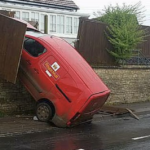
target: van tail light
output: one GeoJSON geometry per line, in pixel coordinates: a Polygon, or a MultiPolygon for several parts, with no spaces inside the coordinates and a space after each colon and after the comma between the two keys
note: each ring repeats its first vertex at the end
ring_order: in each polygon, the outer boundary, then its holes
{"type": "Polygon", "coordinates": [[[78,112],[77,112],[73,118],[70,120],[73,121],[79,118],[81,114],[78,112]]]}

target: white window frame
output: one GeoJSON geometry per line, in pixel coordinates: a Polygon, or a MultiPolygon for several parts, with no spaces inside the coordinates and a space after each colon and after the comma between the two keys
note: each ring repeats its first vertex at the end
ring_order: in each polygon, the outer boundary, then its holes
{"type": "MultiPolygon", "coordinates": [[[[79,16],[69,15],[61,13],[59,14],[60,13],[40,12],[36,10],[32,10],[20,9],[21,10],[17,9],[12,9],[15,11],[20,12],[20,19],[22,19],[22,20],[26,17],[25,21],[26,20],[29,21],[33,21],[34,19],[34,18],[39,21],[39,26],[38,26],[40,31],[44,32],[44,28],[42,24],[42,16],[40,15],[47,15],[48,17],[48,32],[49,34],[53,34],[59,36],[76,36],[76,35],[78,31],[77,27],[78,29],[79,24],[76,24],[75,21],[77,19],[79,19],[79,16]],[[51,14],[53,16],[55,16],[56,21],[52,24],[55,26],[53,32],[52,31],[50,28],[50,18],[51,14]],[[61,16],[63,17],[62,21],[59,22],[58,17],[61,16]],[[23,13],[28,13],[28,16],[23,17],[23,13]],[[34,14],[34,16],[37,15],[37,17],[33,17],[32,14],[33,12],[34,14]],[[70,21],[68,19],[68,17],[71,18],[70,21]],[[68,27],[69,25],[70,26],[69,28],[71,29],[68,29],[68,27]],[[67,22],[68,20],[69,22],[67,22]]],[[[18,17],[19,19],[19,16],[18,17]]],[[[43,23],[44,25],[44,22],[43,23]]]]}

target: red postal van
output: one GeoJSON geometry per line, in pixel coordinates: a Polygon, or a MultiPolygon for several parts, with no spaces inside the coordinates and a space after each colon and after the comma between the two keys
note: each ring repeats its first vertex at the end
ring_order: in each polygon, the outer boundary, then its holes
{"type": "Polygon", "coordinates": [[[80,56],[78,52],[70,45],[67,42],[60,38],[33,31],[27,31],[25,36],[23,49],[21,58],[19,76],[24,85],[28,90],[37,102],[36,115],[40,121],[49,121],[53,122],[56,126],[61,127],[70,127],[89,120],[92,119],[93,116],[105,102],[109,95],[110,91],[84,59],[80,56]]]}

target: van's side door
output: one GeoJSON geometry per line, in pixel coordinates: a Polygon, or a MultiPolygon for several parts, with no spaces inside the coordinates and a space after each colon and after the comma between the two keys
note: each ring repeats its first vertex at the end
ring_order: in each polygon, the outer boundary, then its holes
{"type": "Polygon", "coordinates": [[[52,82],[47,83],[46,75],[42,70],[41,63],[39,62],[43,61],[44,58],[47,51],[45,47],[40,42],[35,39],[29,38],[26,37],[24,41],[24,47],[22,53],[21,61],[20,65],[21,77],[20,77],[23,82],[29,91],[33,96],[35,99],[39,99],[40,97],[39,97],[41,94],[41,97],[49,91],[49,89],[52,85],[52,82]]]}

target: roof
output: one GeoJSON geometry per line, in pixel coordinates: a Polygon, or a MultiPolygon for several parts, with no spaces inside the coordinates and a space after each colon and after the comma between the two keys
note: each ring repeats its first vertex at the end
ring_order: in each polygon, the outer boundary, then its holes
{"type": "Polygon", "coordinates": [[[58,9],[60,6],[61,9],[65,8],[63,9],[67,8],[66,9],[68,8],[77,10],[78,9],[80,8],[75,4],[73,0],[16,0],[18,1],[13,0],[13,2],[19,2],[19,1],[24,3],[25,2],[29,2],[37,4],[42,4],[40,5],[45,4],[51,6],[56,6],[54,7],[58,6],[58,9]]]}

